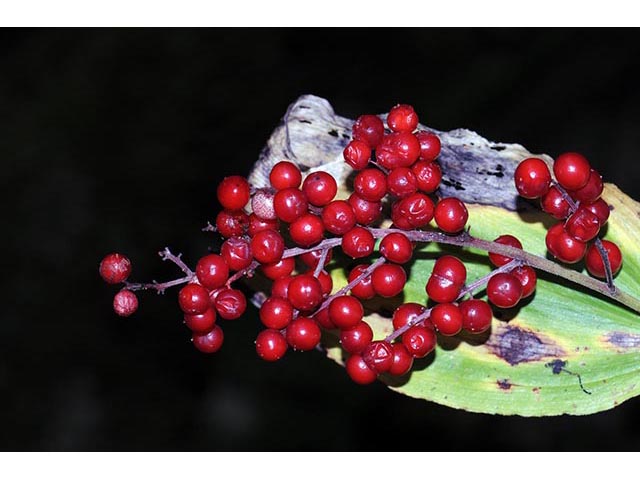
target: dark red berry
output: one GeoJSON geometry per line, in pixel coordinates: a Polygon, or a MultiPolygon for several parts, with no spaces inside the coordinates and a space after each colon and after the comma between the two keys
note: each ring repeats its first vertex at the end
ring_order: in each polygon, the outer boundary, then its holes
{"type": "Polygon", "coordinates": [[[592,203],[599,199],[603,191],[604,187],[601,175],[595,170],[591,169],[588,181],[582,188],[569,192],[574,199],[582,203],[592,203]]]}
{"type": "MultiPolygon", "coordinates": [[[[599,251],[593,243],[587,250],[585,261],[587,269],[591,275],[600,278],[606,278],[605,266],[599,251]]],[[[607,253],[607,257],[609,261],[612,273],[614,275],[619,272],[622,266],[622,254],[618,246],[614,243],[606,240],[602,240],[602,245],[607,253]]]]}
{"type": "Polygon", "coordinates": [[[236,319],[243,315],[246,310],[247,304],[245,295],[240,290],[228,288],[218,293],[215,300],[215,308],[221,318],[228,320],[236,319]]]}
{"type": "Polygon", "coordinates": [[[416,303],[406,303],[399,306],[394,312],[392,318],[392,322],[394,330],[397,330],[410,323],[414,323],[418,317],[422,315],[426,310],[424,306],[416,303]]]}
{"type": "Polygon", "coordinates": [[[210,331],[215,324],[216,320],[216,314],[214,308],[208,308],[204,313],[200,314],[192,314],[194,315],[186,314],[184,316],[184,321],[187,327],[194,332],[199,333],[206,333],[210,331]]]}
{"type": "Polygon", "coordinates": [[[266,220],[273,220],[277,219],[274,207],[274,193],[267,189],[258,189],[253,195],[251,199],[251,207],[254,214],[260,218],[266,220]]]}
{"type": "Polygon", "coordinates": [[[99,267],[99,274],[106,283],[111,284],[117,284],[126,281],[130,274],[132,269],[131,261],[125,256],[119,253],[112,253],[105,256],[102,260],[99,267]]]}
{"type": "Polygon", "coordinates": [[[470,299],[460,303],[459,308],[462,315],[462,328],[470,333],[477,334],[484,332],[490,328],[493,315],[492,310],[488,303],[482,300],[474,299],[470,299]]]}
{"type": "Polygon", "coordinates": [[[209,294],[206,288],[200,285],[192,283],[183,287],[180,291],[178,297],[180,309],[187,314],[203,314],[210,306],[209,294]]]}
{"type": "Polygon", "coordinates": [[[279,261],[282,257],[285,246],[284,240],[278,231],[271,230],[264,230],[255,234],[251,240],[251,248],[253,256],[258,262],[266,264],[271,264],[279,261]]]}
{"type": "Polygon", "coordinates": [[[282,358],[288,349],[288,345],[284,335],[277,330],[267,329],[259,333],[256,339],[255,346],[256,344],[256,352],[261,359],[271,362],[276,361],[282,358]]]}
{"type": "Polygon", "coordinates": [[[457,305],[450,303],[442,303],[437,305],[432,309],[430,317],[431,322],[434,326],[442,335],[449,336],[456,335],[462,328],[462,313],[457,305]]]}
{"type": "Polygon", "coordinates": [[[426,162],[433,162],[439,156],[441,149],[441,142],[438,136],[432,133],[421,131],[416,133],[416,137],[420,143],[421,151],[419,159],[426,162]]]}
{"type": "Polygon", "coordinates": [[[375,239],[368,229],[361,227],[355,227],[343,235],[341,242],[342,248],[345,254],[353,258],[361,258],[369,256],[373,252],[375,244],[375,239]]]}
{"type": "MultiPolygon", "coordinates": [[[[356,297],[363,300],[370,299],[375,296],[375,292],[372,285],[371,275],[365,277],[356,285],[351,289],[351,293],[356,297]]],[[[358,265],[353,268],[349,274],[348,278],[348,282],[350,283],[363,274],[368,267],[367,265],[358,265]]]]}
{"type": "Polygon", "coordinates": [[[422,358],[429,354],[435,348],[437,341],[437,337],[434,330],[421,325],[417,325],[412,327],[402,335],[402,343],[409,354],[416,358],[422,358]]]}
{"type": "Polygon", "coordinates": [[[288,343],[294,350],[307,351],[316,347],[320,341],[321,335],[321,330],[313,319],[301,317],[292,321],[286,328],[286,338],[288,343]]]}
{"type": "Polygon", "coordinates": [[[395,132],[385,136],[376,150],[376,159],[379,165],[385,168],[390,169],[401,167],[410,167],[418,158],[421,152],[420,143],[414,134],[407,132],[395,132]]]}
{"type": "Polygon", "coordinates": [[[527,265],[523,265],[513,269],[510,273],[518,279],[522,287],[522,299],[526,298],[533,294],[535,290],[537,282],[537,276],[535,270],[531,267],[527,265]]]}
{"type": "Polygon", "coordinates": [[[379,374],[387,372],[391,367],[393,363],[393,350],[391,344],[386,341],[374,341],[365,347],[361,354],[367,366],[379,374]]]}
{"type": "Polygon", "coordinates": [[[418,116],[413,107],[414,106],[403,104],[398,104],[391,109],[387,117],[387,123],[390,129],[395,132],[413,132],[416,128],[419,122],[418,116]]]}
{"type": "Polygon", "coordinates": [[[573,152],[570,152],[559,155],[555,160],[553,168],[556,179],[566,190],[576,190],[580,189],[586,185],[589,179],[591,168],[587,159],[581,154],[573,152]]]}
{"type": "Polygon", "coordinates": [[[352,128],[353,139],[362,141],[368,144],[372,149],[377,147],[382,140],[384,135],[384,125],[381,119],[374,115],[362,115],[357,119],[352,128]]]}
{"type": "Polygon", "coordinates": [[[322,171],[318,171],[309,174],[305,179],[302,186],[302,190],[306,197],[309,203],[317,207],[321,207],[326,205],[333,200],[337,192],[337,183],[333,176],[326,172],[322,171]]]}
{"type": "Polygon", "coordinates": [[[570,209],[570,205],[564,198],[559,190],[553,185],[544,196],[541,197],[540,203],[542,210],[557,219],[564,219],[569,215],[570,209]]]}
{"type": "Polygon", "coordinates": [[[285,328],[293,320],[294,309],[290,302],[285,298],[274,296],[272,296],[265,301],[260,308],[259,313],[260,320],[267,328],[279,330],[285,328]]]}
{"type": "Polygon", "coordinates": [[[395,376],[402,376],[408,373],[411,369],[413,365],[413,358],[402,343],[395,343],[392,345],[393,361],[388,373],[395,376]]]}
{"type": "Polygon", "coordinates": [[[292,240],[297,244],[303,247],[310,247],[320,242],[324,236],[324,224],[322,220],[319,216],[309,213],[307,213],[302,215],[291,223],[289,229],[289,233],[292,240]]]}
{"type": "Polygon", "coordinates": [[[464,227],[468,219],[468,210],[462,201],[454,197],[448,197],[440,200],[436,205],[434,213],[434,217],[437,225],[443,231],[451,234],[460,232],[464,227]]]}
{"type": "MultiPolygon", "coordinates": [[[[300,255],[299,257],[303,262],[307,266],[314,269],[318,264],[322,256],[323,250],[314,250],[300,255]]],[[[333,254],[333,249],[328,249],[324,265],[326,265],[331,261],[333,254]]]]}
{"type": "Polygon", "coordinates": [[[304,214],[307,213],[308,207],[308,202],[303,192],[296,188],[287,188],[277,192],[274,198],[274,207],[277,217],[281,220],[287,223],[291,223],[304,214]]]}
{"type": "Polygon", "coordinates": [[[279,231],[279,222],[277,219],[271,220],[267,220],[259,218],[258,216],[253,213],[249,215],[249,223],[248,227],[247,232],[250,236],[255,236],[258,232],[268,230],[272,230],[279,231]]]}
{"type": "Polygon", "coordinates": [[[509,273],[498,273],[490,278],[487,284],[487,295],[490,302],[500,308],[510,308],[516,305],[522,297],[522,286],[516,277],[509,273]]]}
{"type": "Polygon", "coordinates": [[[276,280],[283,277],[288,277],[292,273],[295,268],[295,259],[292,257],[281,259],[277,262],[269,264],[261,264],[260,269],[267,278],[271,280],[276,280]]]}
{"type": "Polygon", "coordinates": [[[566,232],[562,223],[558,223],[550,228],[546,233],[545,241],[547,248],[552,255],[562,262],[571,264],[579,261],[583,258],[586,251],[586,243],[577,240],[566,232]]]}
{"type": "Polygon", "coordinates": [[[387,183],[386,176],[383,172],[376,168],[368,168],[358,172],[354,180],[354,191],[362,198],[370,202],[378,202],[387,194],[387,183]]]}
{"type": "Polygon", "coordinates": [[[381,202],[369,202],[355,193],[352,193],[348,199],[348,203],[352,207],[357,223],[364,225],[368,225],[374,222],[380,218],[382,211],[382,206],[381,202]]]}
{"type": "Polygon", "coordinates": [[[352,296],[343,295],[335,298],[330,303],[328,308],[329,312],[329,316],[334,325],[341,329],[350,329],[357,325],[363,318],[364,314],[364,310],[361,303],[356,297],[352,296]]]}
{"type": "Polygon", "coordinates": [[[372,285],[375,292],[379,295],[386,298],[393,297],[401,293],[406,283],[407,278],[405,270],[401,266],[393,264],[384,264],[377,267],[372,274],[372,285]]]}
{"type": "Polygon", "coordinates": [[[216,324],[211,331],[201,334],[193,332],[192,339],[195,348],[204,353],[215,353],[221,348],[224,340],[224,335],[222,329],[216,324]]]}
{"type": "Polygon", "coordinates": [[[363,385],[373,383],[377,378],[377,373],[369,367],[361,356],[357,354],[349,356],[345,364],[345,368],[349,376],[355,383],[363,385]]]}
{"type": "Polygon", "coordinates": [[[392,232],[394,233],[387,234],[381,241],[379,249],[380,253],[388,260],[395,263],[403,264],[411,260],[413,253],[413,245],[409,239],[403,233],[392,232]]]}
{"type": "Polygon", "coordinates": [[[204,287],[210,290],[213,290],[223,286],[229,278],[229,269],[227,264],[222,256],[215,254],[210,254],[201,258],[196,265],[196,275],[200,284],[204,287]]]}
{"type": "Polygon", "coordinates": [[[253,258],[249,241],[243,238],[237,237],[232,237],[223,242],[221,247],[220,254],[230,270],[238,271],[248,267],[252,263],[253,258]]]}
{"type": "Polygon", "coordinates": [[[348,329],[341,330],[340,335],[340,341],[343,349],[349,353],[354,354],[358,354],[373,340],[373,332],[370,326],[364,321],[360,321],[354,326],[348,329]]]}
{"type": "Polygon", "coordinates": [[[122,317],[127,317],[131,315],[137,311],[138,307],[138,301],[137,296],[133,292],[129,290],[123,289],[118,292],[114,297],[113,302],[113,308],[116,314],[122,317]]]}
{"type": "Polygon", "coordinates": [[[516,169],[514,175],[515,185],[518,192],[522,197],[530,199],[538,198],[547,193],[550,187],[551,177],[547,164],[542,160],[538,158],[527,158],[520,163],[516,169]]]}
{"type": "Polygon", "coordinates": [[[592,203],[587,203],[583,205],[597,216],[599,220],[601,227],[607,222],[610,214],[610,209],[608,204],[601,198],[596,201],[592,203]]]}
{"type": "Polygon", "coordinates": [[[217,197],[222,206],[226,209],[231,210],[241,210],[246,206],[250,198],[250,188],[247,180],[243,177],[235,175],[224,178],[217,188],[217,197]]]}
{"type": "Polygon", "coordinates": [[[317,277],[320,283],[323,297],[327,296],[332,292],[333,286],[333,282],[332,278],[330,274],[324,270],[322,270],[317,277]]]}
{"type": "Polygon", "coordinates": [[[335,200],[325,206],[322,212],[322,220],[326,230],[335,235],[342,235],[355,226],[356,222],[356,217],[353,209],[349,203],[343,200],[335,200]]]}
{"type": "Polygon", "coordinates": [[[416,177],[412,170],[406,167],[400,167],[392,170],[387,177],[387,189],[389,193],[397,197],[402,198],[410,195],[418,189],[416,177]]]}
{"type": "Polygon", "coordinates": [[[366,142],[359,140],[352,140],[343,151],[343,157],[348,165],[355,170],[361,170],[366,168],[371,158],[371,148],[366,142]]]}
{"type": "Polygon", "coordinates": [[[306,274],[295,276],[291,281],[288,288],[287,298],[296,309],[303,311],[310,311],[319,305],[323,297],[322,286],[319,280],[312,275],[306,274]]]}
{"type": "Polygon", "coordinates": [[[281,161],[274,165],[270,173],[270,182],[274,189],[279,190],[290,188],[298,188],[302,180],[302,176],[300,171],[296,165],[287,161],[281,161]]]}
{"type": "Polygon", "coordinates": [[[416,178],[417,186],[419,189],[425,193],[432,193],[436,191],[440,184],[442,177],[442,173],[440,167],[437,162],[429,162],[424,160],[420,160],[414,164],[411,168],[416,178]]]}
{"type": "MultiPolygon", "coordinates": [[[[516,248],[521,249],[523,248],[521,243],[516,237],[506,234],[508,235],[502,235],[495,239],[494,242],[504,245],[510,246],[516,248]]],[[[513,260],[512,258],[498,254],[494,253],[489,253],[488,256],[491,263],[496,267],[500,267],[508,263],[513,260]]]]}
{"type": "Polygon", "coordinates": [[[445,255],[436,260],[430,277],[426,285],[426,292],[430,299],[438,303],[451,303],[457,299],[466,280],[466,269],[461,261],[455,257],[449,255],[445,255]]]}
{"type": "Polygon", "coordinates": [[[421,193],[415,193],[394,203],[392,207],[392,221],[400,228],[409,229],[401,225],[407,225],[411,228],[419,228],[427,225],[432,220],[434,213],[434,206],[432,200],[427,196],[421,193]]]}
{"type": "Polygon", "coordinates": [[[249,224],[249,216],[244,211],[238,210],[233,211],[231,210],[221,210],[216,217],[216,227],[219,234],[226,238],[243,235],[249,224]]]}
{"type": "Polygon", "coordinates": [[[293,278],[294,277],[285,277],[277,279],[273,282],[271,290],[271,295],[286,298],[288,297],[288,289],[289,285],[293,278]]]}
{"type": "Polygon", "coordinates": [[[328,313],[328,309],[324,309],[320,310],[314,314],[313,318],[320,327],[327,330],[332,330],[337,328],[333,323],[330,318],[328,313]]]}
{"type": "Polygon", "coordinates": [[[566,232],[577,240],[584,242],[591,240],[597,236],[600,230],[600,223],[597,215],[585,206],[580,205],[572,215],[567,220],[564,227],[566,232]]]}

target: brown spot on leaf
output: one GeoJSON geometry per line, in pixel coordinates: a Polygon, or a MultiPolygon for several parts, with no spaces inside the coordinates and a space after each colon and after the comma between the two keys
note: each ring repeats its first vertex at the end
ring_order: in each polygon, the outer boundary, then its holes
{"type": "Polygon", "coordinates": [[[624,350],[635,348],[640,348],[640,335],[629,333],[627,332],[615,331],[613,332],[609,332],[604,338],[605,342],[619,349],[624,350]]]}
{"type": "Polygon", "coordinates": [[[494,355],[502,359],[511,365],[515,365],[525,362],[537,361],[549,357],[556,357],[564,355],[564,351],[553,341],[549,338],[541,334],[515,326],[507,324],[501,328],[497,329],[495,333],[491,335],[486,345],[494,355]]]}
{"type": "Polygon", "coordinates": [[[496,383],[497,383],[498,387],[503,390],[507,390],[511,389],[512,385],[509,381],[509,379],[498,379],[496,383]]]}

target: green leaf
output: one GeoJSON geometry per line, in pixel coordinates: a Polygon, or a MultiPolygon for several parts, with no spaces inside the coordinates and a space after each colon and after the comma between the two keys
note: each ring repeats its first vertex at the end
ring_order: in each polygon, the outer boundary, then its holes
{"type": "MultiPolygon", "coordinates": [[[[537,290],[534,297],[516,309],[497,311],[489,333],[477,336],[440,337],[435,353],[415,362],[413,371],[403,378],[381,377],[382,381],[395,391],[455,408],[478,412],[507,415],[542,416],[565,414],[584,415],[609,409],[640,393],[640,316],[607,298],[540,273],[537,290]]],[[[636,297],[640,296],[640,205],[612,185],[607,185],[604,197],[613,207],[605,238],[618,244],[623,254],[623,268],[616,278],[616,286],[636,297]]],[[[473,236],[490,240],[505,232],[517,236],[527,251],[542,255],[547,254],[544,240],[550,217],[539,214],[519,214],[491,206],[470,206],[470,225],[473,236]]],[[[437,245],[427,245],[417,253],[418,259],[410,266],[409,279],[402,299],[394,299],[396,305],[402,301],[426,302],[424,287],[441,248],[437,245]]],[[[486,252],[446,248],[461,258],[468,267],[468,281],[478,278],[490,271],[486,252]]],[[[389,314],[395,306],[391,304],[369,304],[370,313],[367,318],[375,332],[375,339],[382,338],[392,331],[389,314]]],[[[346,358],[337,341],[328,341],[328,357],[341,363],[346,358]]],[[[345,271],[337,269],[333,271],[335,286],[340,287],[346,284],[345,271]]],[[[583,263],[573,268],[583,269],[583,263]]]]}

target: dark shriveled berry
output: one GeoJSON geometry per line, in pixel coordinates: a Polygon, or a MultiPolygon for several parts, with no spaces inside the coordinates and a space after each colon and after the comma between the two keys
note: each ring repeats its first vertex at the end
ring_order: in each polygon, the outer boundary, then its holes
{"type": "Polygon", "coordinates": [[[137,311],[138,307],[138,301],[137,296],[133,292],[129,290],[123,289],[117,293],[114,297],[113,302],[113,308],[116,314],[122,317],[127,317],[131,315],[137,311]]]}
{"type": "Polygon", "coordinates": [[[232,320],[240,318],[246,310],[247,304],[245,295],[240,290],[227,288],[218,293],[215,299],[215,308],[221,318],[228,320],[232,320]]]}
{"type": "Polygon", "coordinates": [[[132,269],[131,262],[127,257],[119,253],[111,253],[103,258],[99,267],[99,274],[106,283],[111,284],[117,284],[126,281],[130,274],[132,269]]]}
{"type": "Polygon", "coordinates": [[[357,119],[352,128],[353,139],[362,141],[368,144],[371,149],[376,148],[382,140],[384,135],[384,125],[381,119],[374,115],[362,115],[357,119]]]}
{"type": "Polygon", "coordinates": [[[361,170],[366,168],[371,158],[371,149],[367,142],[359,140],[352,140],[343,151],[343,157],[348,165],[355,170],[361,170]]]}

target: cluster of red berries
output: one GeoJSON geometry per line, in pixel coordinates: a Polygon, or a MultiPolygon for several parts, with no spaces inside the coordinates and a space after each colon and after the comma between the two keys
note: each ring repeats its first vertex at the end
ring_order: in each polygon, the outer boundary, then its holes
{"type": "Polygon", "coordinates": [[[514,178],[516,187],[520,195],[528,199],[539,199],[542,210],[560,221],[550,228],[546,235],[546,245],[549,252],[560,261],[571,264],[578,262],[584,258],[587,269],[594,277],[606,278],[606,270],[598,243],[606,252],[613,276],[621,269],[622,257],[619,247],[614,243],[606,240],[598,240],[599,231],[607,221],[610,213],[609,205],[602,199],[603,184],[601,175],[591,167],[587,159],[579,153],[567,152],[557,157],[553,165],[554,182],[546,163],[538,158],[529,158],[521,162],[515,172],[514,178]]]}

